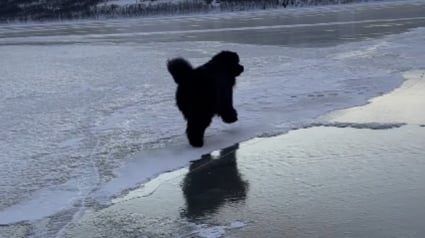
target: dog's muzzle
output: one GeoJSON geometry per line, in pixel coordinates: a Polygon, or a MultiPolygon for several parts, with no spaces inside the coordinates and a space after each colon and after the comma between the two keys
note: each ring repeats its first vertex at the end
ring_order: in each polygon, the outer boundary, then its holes
{"type": "Polygon", "coordinates": [[[243,71],[244,73],[244,67],[242,65],[238,65],[237,69],[236,76],[239,76],[243,71]]]}

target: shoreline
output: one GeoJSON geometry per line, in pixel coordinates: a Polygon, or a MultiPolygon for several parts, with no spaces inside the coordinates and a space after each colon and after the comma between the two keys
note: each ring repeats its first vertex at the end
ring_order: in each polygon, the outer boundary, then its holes
{"type": "MultiPolygon", "coordinates": [[[[0,27],[6,26],[15,26],[22,25],[20,26],[55,25],[63,25],[79,23],[87,23],[91,22],[95,23],[110,22],[123,20],[130,21],[160,20],[175,19],[186,19],[195,18],[201,16],[207,18],[209,17],[214,18],[218,16],[231,16],[236,15],[241,16],[254,14],[263,15],[267,15],[270,13],[283,12],[291,14],[311,8],[318,9],[322,8],[326,9],[330,7],[335,9],[353,6],[377,6],[381,5],[402,6],[407,2],[404,0],[372,0],[365,2],[362,0],[358,0],[358,2],[328,4],[299,6],[283,8],[283,7],[263,9],[252,9],[232,11],[212,11],[195,13],[179,14],[172,14],[140,16],[124,16],[112,17],[98,16],[90,18],[72,19],[62,19],[39,21],[8,21],[10,22],[0,21],[0,27]]],[[[408,0],[408,3],[415,4],[423,4],[425,0],[408,0]]]]}

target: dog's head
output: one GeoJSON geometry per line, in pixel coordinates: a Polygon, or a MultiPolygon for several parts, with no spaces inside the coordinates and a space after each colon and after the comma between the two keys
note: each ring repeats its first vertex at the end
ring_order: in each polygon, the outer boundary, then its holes
{"type": "Polygon", "coordinates": [[[213,57],[211,61],[215,64],[229,72],[232,77],[234,77],[238,76],[244,71],[244,67],[240,64],[239,63],[239,57],[237,53],[230,51],[222,51],[213,57]]]}

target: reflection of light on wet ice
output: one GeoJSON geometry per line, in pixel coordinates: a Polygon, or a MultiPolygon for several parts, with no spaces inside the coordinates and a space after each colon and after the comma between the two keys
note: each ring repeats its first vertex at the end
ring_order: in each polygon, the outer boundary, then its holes
{"type": "Polygon", "coordinates": [[[226,230],[242,228],[242,227],[246,226],[246,224],[242,222],[236,221],[237,222],[233,222],[227,226],[209,226],[205,224],[197,225],[196,226],[196,230],[191,234],[195,234],[203,238],[217,238],[225,236],[226,230]]]}
{"type": "Polygon", "coordinates": [[[425,124],[425,113],[423,110],[425,107],[425,70],[414,70],[403,73],[403,76],[406,80],[401,87],[386,95],[371,100],[369,104],[362,106],[336,112],[330,115],[332,121],[356,122],[360,123],[375,122],[391,122],[415,124],[425,124]]]}
{"type": "Polygon", "coordinates": [[[356,50],[351,51],[347,52],[339,53],[335,55],[335,59],[341,59],[358,58],[362,58],[373,57],[376,52],[379,48],[384,47],[388,45],[389,44],[385,42],[381,42],[375,45],[369,46],[366,49],[356,50]]]}

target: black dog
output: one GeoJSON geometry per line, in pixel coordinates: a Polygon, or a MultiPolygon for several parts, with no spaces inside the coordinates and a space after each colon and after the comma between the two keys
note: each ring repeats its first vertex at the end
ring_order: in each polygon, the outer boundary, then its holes
{"type": "Polygon", "coordinates": [[[227,51],[223,51],[216,55],[207,63],[194,69],[189,62],[182,58],[178,58],[170,60],[167,65],[169,71],[177,84],[176,99],[177,106],[182,113],[187,122],[186,134],[191,145],[195,147],[199,147],[203,146],[203,139],[206,128],[210,125],[212,118],[216,115],[220,116],[225,123],[232,123],[237,121],[237,113],[233,106],[233,86],[235,85],[236,77],[240,75],[244,70],[243,66],[239,64],[239,57],[236,52],[227,51]]]}

